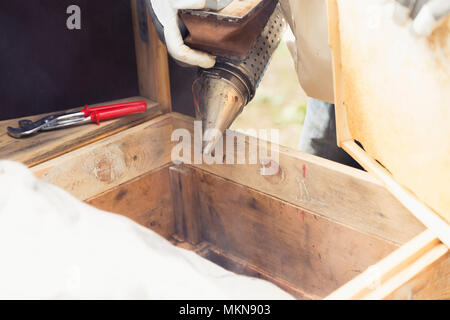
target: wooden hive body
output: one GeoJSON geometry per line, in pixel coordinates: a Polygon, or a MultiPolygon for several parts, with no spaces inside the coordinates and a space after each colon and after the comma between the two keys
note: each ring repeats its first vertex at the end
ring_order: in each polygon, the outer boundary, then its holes
{"type": "MultiPolygon", "coordinates": [[[[193,118],[171,112],[167,55],[152,26],[148,24],[149,42],[142,42],[135,0],[132,1],[141,96],[127,99],[147,99],[149,107],[148,113],[103,123],[99,128],[95,125],[43,133],[25,140],[13,140],[3,132],[12,121],[0,122],[0,157],[25,163],[43,180],[63,188],[81,200],[99,208],[124,215],[160,234],[176,245],[190,250],[232,271],[269,280],[300,299],[339,298],[421,299],[450,298],[450,254],[435,232],[426,228],[382,182],[369,173],[351,168],[280,146],[279,171],[275,176],[261,176],[262,161],[251,165],[219,165],[191,164],[178,166],[171,162],[171,152],[176,143],[170,140],[174,128],[193,132],[193,118]]],[[[251,137],[236,133],[248,147],[251,137]]]]}

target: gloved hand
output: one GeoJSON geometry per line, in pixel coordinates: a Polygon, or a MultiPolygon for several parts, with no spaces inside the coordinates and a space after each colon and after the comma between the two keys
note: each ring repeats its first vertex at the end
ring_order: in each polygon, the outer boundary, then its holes
{"type": "Polygon", "coordinates": [[[396,5],[394,15],[395,21],[400,25],[404,25],[411,19],[413,20],[411,27],[413,33],[419,36],[429,36],[439,25],[442,22],[450,15],[450,0],[396,0],[396,5]]]}
{"type": "Polygon", "coordinates": [[[191,65],[199,66],[203,68],[210,68],[214,66],[215,62],[215,57],[203,52],[192,49],[185,45],[180,31],[180,22],[178,16],[178,10],[183,9],[204,9],[207,0],[148,0],[154,14],[159,21],[154,23],[160,23],[164,31],[164,38],[169,54],[175,59],[184,63],[191,65]]]}

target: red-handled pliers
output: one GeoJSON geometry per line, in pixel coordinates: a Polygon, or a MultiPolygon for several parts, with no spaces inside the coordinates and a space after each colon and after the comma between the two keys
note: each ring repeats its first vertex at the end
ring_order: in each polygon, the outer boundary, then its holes
{"type": "Polygon", "coordinates": [[[19,121],[19,128],[7,127],[8,134],[15,138],[20,138],[28,136],[38,132],[39,131],[44,131],[83,124],[89,122],[93,122],[99,124],[103,120],[111,119],[127,115],[146,112],[147,108],[147,104],[145,100],[132,102],[122,103],[111,105],[106,105],[92,108],[87,106],[78,112],[51,115],[34,122],[30,120],[23,120],[19,121]]]}

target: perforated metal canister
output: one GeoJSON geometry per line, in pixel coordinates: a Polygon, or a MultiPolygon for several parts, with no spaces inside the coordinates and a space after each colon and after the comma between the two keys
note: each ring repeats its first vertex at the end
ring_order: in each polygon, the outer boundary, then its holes
{"type": "Polygon", "coordinates": [[[256,90],[260,83],[272,57],[280,42],[286,28],[286,23],[281,11],[280,5],[278,5],[260,36],[258,38],[255,44],[249,53],[249,56],[240,64],[240,68],[244,70],[256,90]]]}
{"type": "Polygon", "coordinates": [[[213,68],[205,70],[201,70],[198,77],[194,82],[193,89],[197,118],[203,121],[203,132],[210,130],[216,131],[215,133],[204,146],[204,152],[209,153],[220,138],[221,134],[229,127],[237,116],[241,113],[243,109],[253,98],[273,55],[281,40],[286,27],[286,23],[281,11],[280,5],[277,5],[267,24],[251,49],[248,56],[243,60],[238,62],[223,58],[218,58],[216,64],[213,68]]]}
{"type": "Polygon", "coordinates": [[[242,62],[237,62],[219,58],[215,68],[222,70],[227,70],[242,81],[248,89],[248,102],[253,98],[257,88],[261,81],[273,55],[279,44],[286,29],[286,22],[281,11],[280,5],[277,5],[267,24],[251,49],[248,56],[242,62]]]}

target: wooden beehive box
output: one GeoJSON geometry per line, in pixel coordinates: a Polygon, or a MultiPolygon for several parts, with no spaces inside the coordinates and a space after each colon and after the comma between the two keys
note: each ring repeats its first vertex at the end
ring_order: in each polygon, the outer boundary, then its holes
{"type": "MultiPolygon", "coordinates": [[[[149,24],[150,41],[144,43],[140,37],[135,1],[133,5],[141,96],[127,99],[148,99],[149,111],[145,114],[106,122],[99,127],[91,125],[40,134],[25,140],[14,140],[4,133],[9,121],[0,123],[0,157],[20,161],[26,164],[43,180],[61,187],[80,199],[99,208],[127,216],[170,240],[173,244],[190,250],[232,271],[269,280],[300,299],[343,298],[450,298],[450,254],[433,231],[429,230],[372,174],[279,146],[279,172],[272,176],[261,176],[261,163],[250,165],[176,165],[171,162],[171,152],[176,143],[170,140],[174,129],[182,128],[193,132],[193,119],[170,111],[170,94],[166,52],[149,24]]],[[[248,145],[250,137],[238,134],[248,145]]]]}
{"type": "MultiPolygon", "coordinates": [[[[394,4],[380,1],[328,0],[329,29],[330,43],[333,53],[337,124],[339,145],[356,159],[366,170],[379,179],[394,196],[437,237],[448,246],[450,245],[450,129],[450,118],[450,17],[428,37],[415,37],[407,27],[397,26],[393,20],[394,4]]],[[[426,254],[431,255],[434,249],[429,249],[426,254]]]]}

